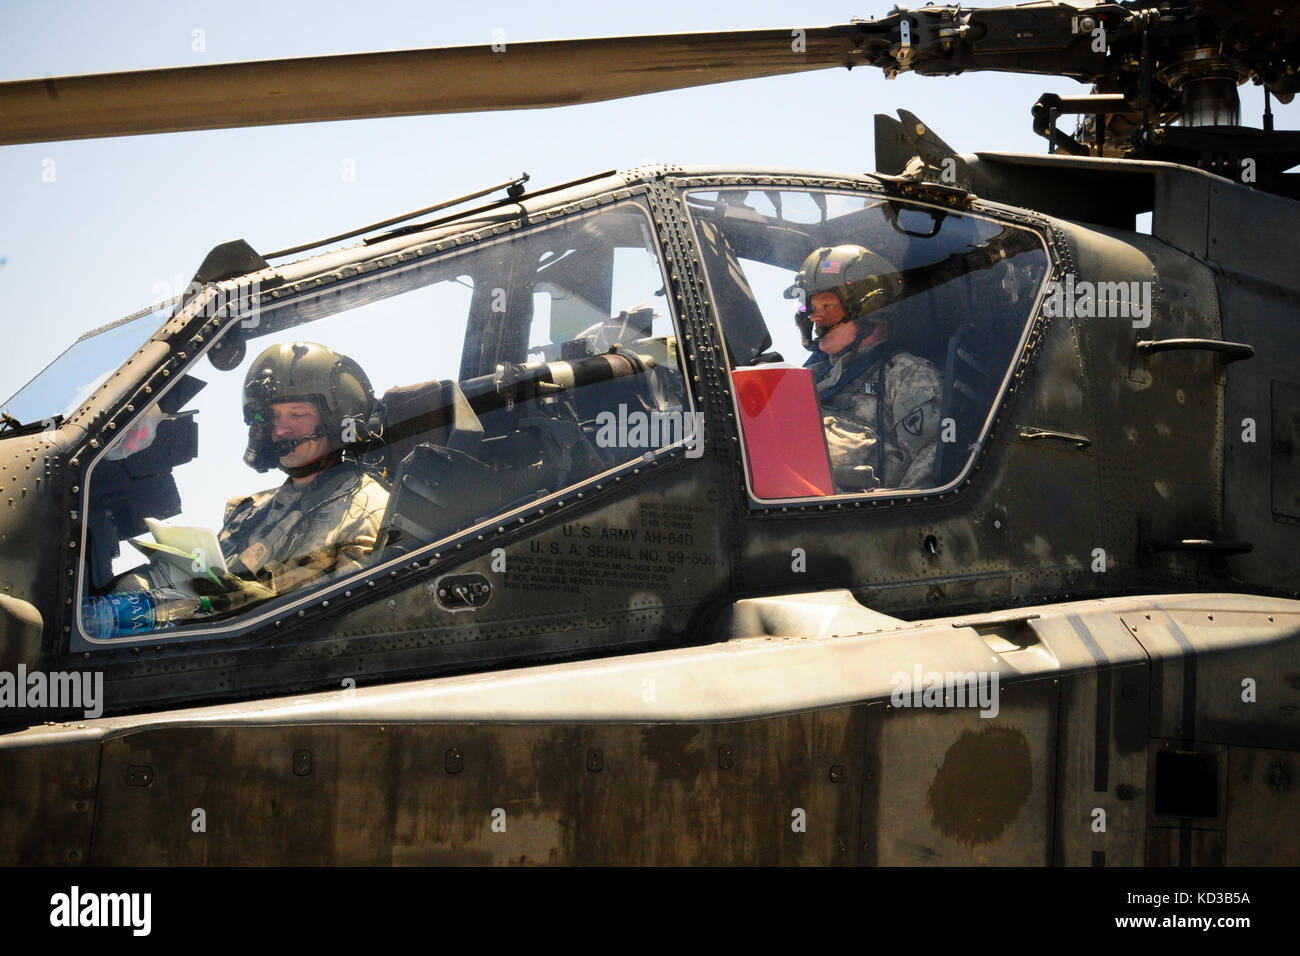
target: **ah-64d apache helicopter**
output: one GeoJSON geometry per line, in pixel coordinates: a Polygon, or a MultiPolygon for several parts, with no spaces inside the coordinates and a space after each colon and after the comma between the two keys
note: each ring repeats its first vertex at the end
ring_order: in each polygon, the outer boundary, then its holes
{"type": "MultiPolygon", "coordinates": [[[[1185,2],[923,9],[818,29],[511,44],[510,56],[461,47],[0,84],[3,143],[376,116],[562,105],[727,80],[859,64],[932,75],[987,69],[1068,76],[1093,85],[1090,95],[1042,97],[1033,114],[1051,155],[957,154],[912,114],[876,118],[876,175],[650,166],[529,191],[522,180],[360,231],[361,244],[291,261],[304,247],[263,255],[238,240],[213,249],[184,297],[88,334],[11,400],[0,446],[0,716],[0,859],[32,863],[675,862],[1193,864],[1295,863],[1300,691],[1296,551],[1300,538],[1300,343],[1295,251],[1300,137],[1239,125],[1236,86],[1250,78],[1287,102],[1300,87],[1300,14],[1262,3],[1185,2]],[[832,292],[848,319],[935,382],[919,417],[894,418],[888,372],[866,383],[877,417],[863,425],[827,413],[827,369],[805,366],[789,298],[832,292]],[[233,542],[232,522],[280,497],[235,498],[307,442],[329,447],[328,471],[369,489],[366,542],[323,537],[270,569],[266,556],[334,506],[307,488],[280,540],[233,542]],[[920,449],[905,475],[889,464],[906,431],[920,449]],[[311,429],[296,434],[274,415],[302,403],[311,429]]],[[[835,328],[803,311],[803,342],[818,354],[835,328]]]]}

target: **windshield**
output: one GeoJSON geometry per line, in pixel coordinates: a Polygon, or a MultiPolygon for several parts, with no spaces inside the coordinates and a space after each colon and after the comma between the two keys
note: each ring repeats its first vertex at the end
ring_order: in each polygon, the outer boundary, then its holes
{"type": "Polygon", "coordinates": [[[1036,295],[1050,265],[1042,242],[1033,231],[993,219],[881,197],[820,191],[742,189],[696,190],[686,195],[713,293],[738,396],[752,491],[758,500],[933,489],[953,483],[974,460],[1033,316],[1036,295]],[[785,415],[805,414],[821,421],[823,437],[791,426],[785,415]],[[792,389],[789,399],[768,401],[778,387],[792,389]],[[800,453],[793,443],[800,434],[809,440],[800,453]]]}
{"type": "Polygon", "coordinates": [[[85,334],[4,404],[3,411],[23,424],[71,414],[168,318],[176,302],[172,301],[150,307],[102,328],[85,334]]]}
{"type": "MultiPolygon", "coordinates": [[[[627,201],[454,251],[365,272],[234,318],[207,344],[207,360],[173,380],[107,448],[87,473],[86,570],[81,621],[90,640],[127,639],[165,630],[178,637],[233,619],[273,614],[268,604],[428,550],[443,540],[486,522],[503,525],[520,512],[625,465],[677,450],[698,457],[703,426],[690,408],[678,359],[676,330],[648,210],[639,202],[627,201]]],[[[399,627],[424,627],[414,618],[399,627]]]]}

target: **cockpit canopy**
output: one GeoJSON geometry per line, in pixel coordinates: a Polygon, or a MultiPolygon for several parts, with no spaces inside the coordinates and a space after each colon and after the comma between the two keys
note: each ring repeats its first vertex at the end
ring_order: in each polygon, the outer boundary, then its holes
{"type": "MultiPolygon", "coordinates": [[[[87,541],[83,598],[94,601],[140,585],[145,554],[171,567],[144,580],[183,588],[209,568],[151,547],[146,520],[212,531],[225,551],[232,510],[250,495],[256,508],[276,497],[283,474],[260,475],[245,464],[244,382],[254,357],[276,343],[319,342],[363,369],[377,397],[370,415],[343,418],[330,442],[386,503],[378,540],[365,548],[373,565],[415,554],[446,538],[538,503],[581,481],[698,438],[678,359],[678,333],[646,206],[630,199],[555,223],[385,268],[345,270],[301,294],[259,294],[235,298],[203,362],[174,377],[153,408],[94,461],[87,480],[87,541]],[[643,441],[609,426],[632,415],[664,425],[643,441]]],[[[340,544],[326,531],[312,532],[312,515],[303,514],[300,526],[276,531],[302,544],[281,563],[318,567],[319,575],[293,576],[300,590],[338,580],[339,572],[321,552],[340,544]]],[[[203,607],[171,636],[256,617],[260,604],[217,603],[216,614],[203,607]]],[[[278,591],[271,605],[295,597],[278,591]]]]}

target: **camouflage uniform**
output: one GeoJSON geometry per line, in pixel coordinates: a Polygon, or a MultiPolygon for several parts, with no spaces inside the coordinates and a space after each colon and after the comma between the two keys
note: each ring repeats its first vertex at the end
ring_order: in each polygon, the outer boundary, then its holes
{"type": "Polygon", "coordinates": [[[379,526],[388,503],[389,493],[355,463],[345,462],[322,472],[311,482],[300,487],[288,479],[281,487],[231,499],[226,506],[223,528],[217,538],[230,571],[238,577],[257,580],[279,594],[324,576],[339,577],[363,567],[374,549],[379,526]]]}
{"type": "Polygon", "coordinates": [[[933,486],[942,397],[942,379],[932,362],[904,351],[892,351],[887,341],[864,349],[860,342],[831,357],[816,351],[807,364],[814,375],[836,490],[846,492],[886,488],[923,488],[933,486]]]}

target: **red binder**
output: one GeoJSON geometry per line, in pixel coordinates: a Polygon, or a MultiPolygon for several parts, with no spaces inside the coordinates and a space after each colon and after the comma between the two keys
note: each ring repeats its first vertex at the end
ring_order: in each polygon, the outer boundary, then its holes
{"type": "Polygon", "coordinates": [[[830,495],[834,493],[821,417],[810,370],[782,363],[738,368],[732,372],[732,378],[740,411],[748,465],[754,493],[760,499],[773,499],[830,495]]]}

